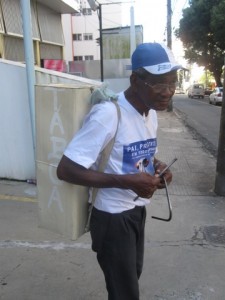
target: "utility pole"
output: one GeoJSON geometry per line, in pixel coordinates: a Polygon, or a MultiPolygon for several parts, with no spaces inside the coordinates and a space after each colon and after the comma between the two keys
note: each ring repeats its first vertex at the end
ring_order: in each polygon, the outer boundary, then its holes
{"type": "Polygon", "coordinates": [[[134,8],[133,5],[130,9],[130,57],[131,57],[136,47],[136,40],[135,29],[134,12],[134,8]]]}
{"type": "Polygon", "coordinates": [[[104,74],[103,57],[103,42],[102,25],[102,4],[99,3],[98,9],[99,13],[99,30],[100,36],[99,40],[100,50],[100,66],[101,82],[105,81],[104,80],[104,74]]]}
{"type": "Polygon", "coordinates": [[[172,16],[171,1],[172,0],[167,0],[167,44],[168,48],[172,49],[172,40],[171,33],[172,29],[171,31],[172,16]]]}
{"type": "Polygon", "coordinates": [[[104,68],[103,61],[104,57],[103,52],[103,41],[102,24],[102,5],[108,5],[117,4],[128,3],[131,1],[126,2],[122,2],[100,3],[98,1],[94,0],[87,0],[92,10],[95,11],[97,10],[98,11],[99,25],[99,31],[100,35],[99,39],[100,51],[100,66],[101,80],[103,83],[104,79],[104,68]]]}
{"type": "MultiPolygon", "coordinates": [[[[167,44],[168,48],[172,49],[172,36],[171,29],[172,17],[171,0],[167,0],[167,44]]],[[[169,112],[173,111],[173,100],[171,99],[168,106],[167,111],[169,112]]]]}
{"type": "Polygon", "coordinates": [[[32,136],[33,141],[34,155],[35,155],[36,148],[36,144],[35,142],[36,138],[35,117],[35,76],[34,57],[33,42],[32,35],[31,14],[30,1],[22,0],[20,0],[20,1],[22,12],[23,27],[24,43],[25,56],[26,64],[26,73],[27,77],[28,95],[29,100],[30,116],[31,120],[32,136]]]}
{"type": "MultiPolygon", "coordinates": [[[[215,193],[221,196],[225,196],[225,94],[223,93],[222,107],[221,112],[220,126],[220,130],[218,148],[217,165],[216,172],[215,189],[215,193]]],[[[224,74],[223,91],[225,87],[225,69],[224,71],[224,74]]],[[[224,66],[225,64],[225,58],[224,60],[224,66]]]]}
{"type": "Polygon", "coordinates": [[[102,4],[94,0],[88,0],[88,2],[92,10],[95,11],[97,10],[98,11],[99,25],[99,36],[100,54],[100,70],[101,82],[105,81],[104,80],[104,74],[103,57],[103,42],[102,25],[102,4]]]}

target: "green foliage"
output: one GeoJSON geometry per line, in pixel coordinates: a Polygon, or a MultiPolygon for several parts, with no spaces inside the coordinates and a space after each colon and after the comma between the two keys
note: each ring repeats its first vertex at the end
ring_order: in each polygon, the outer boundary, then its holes
{"type": "Polygon", "coordinates": [[[199,80],[199,83],[201,83],[205,85],[205,88],[212,89],[212,88],[214,84],[214,77],[212,73],[208,71],[206,72],[204,72],[204,73],[199,80]]]}
{"type": "Polygon", "coordinates": [[[212,14],[211,23],[211,27],[214,33],[215,37],[215,42],[216,42],[218,47],[222,49],[225,49],[225,18],[224,20],[225,12],[225,1],[223,0],[218,5],[213,7],[212,14]]]}
{"type": "Polygon", "coordinates": [[[175,33],[178,38],[180,38],[183,43],[185,52],[185,57],[189,63],[196,63],[201,66],[203,66],[213,74],[216,81],[217,85],[221,85],[221,80],[222,68],[224,61],[225,39],[224,40],[225,32],[225,23],[224,19],[225,11],[225,0],[190,0],[189,2],[190,6],[183,10],[183,16],[180,22],[180,26],[175,33]]]}

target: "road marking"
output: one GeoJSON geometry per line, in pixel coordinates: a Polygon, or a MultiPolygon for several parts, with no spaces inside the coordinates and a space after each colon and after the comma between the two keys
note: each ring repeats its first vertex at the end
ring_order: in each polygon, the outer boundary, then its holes
{"type": "Polygon", "coordinates": [[[1,195],[0,193],[0,201],[3,200],[19,201],[20,202],[29,202],[36,203],[38,202],[37,199],[28,197],[21,197],[9,195],[1,195]]]}
{"type": "Polygon", "coordinates": [[[41,243],[37,243],[25,241],[11,240],[2,240],[4,241],[0,241],[0,248],[34,248],[43,250],[48,249],[60,251],[60,250],[73,249],[91,249],[91,244],[89,243],[74,243],[68,244],[70,243],[62,243],[64,242],[59,243],[47,241],[45,241],[41,243]]]}

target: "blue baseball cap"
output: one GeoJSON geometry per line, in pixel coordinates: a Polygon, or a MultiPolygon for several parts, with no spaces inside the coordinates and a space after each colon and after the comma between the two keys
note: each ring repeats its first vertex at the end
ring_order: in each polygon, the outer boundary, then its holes
{"type": "Polygon", "coordinates": [[[167,73],[175,70],[182,69],[183,67],[175,61],[174,55],[173,54],[171,50],[163,44],[157,43],[145,43],[138,45],[136,49],[133,53],[131,58],[132,66],[132,70],[134,71],[138,69],[139,68],[143,68],[147,71],[152,74],[158,75],[167,73]]]}

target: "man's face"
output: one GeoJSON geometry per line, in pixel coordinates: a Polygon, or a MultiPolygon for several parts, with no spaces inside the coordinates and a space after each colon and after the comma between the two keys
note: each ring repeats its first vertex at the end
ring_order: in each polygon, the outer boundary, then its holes
{"type": "Polygon", "coordinates": [[[177,79],[177,71],[172,71],[172,72],[160,75],[155,75],[148,73],[144,79],[136,74],[134,74],[135,78],[136,93],[138,97],[139,101],[141,101],[143,105],[144,110],[148,109],[152,109],[160,111],[165,110],[168,106],[169,102],[175,91],[177,79]]]}

